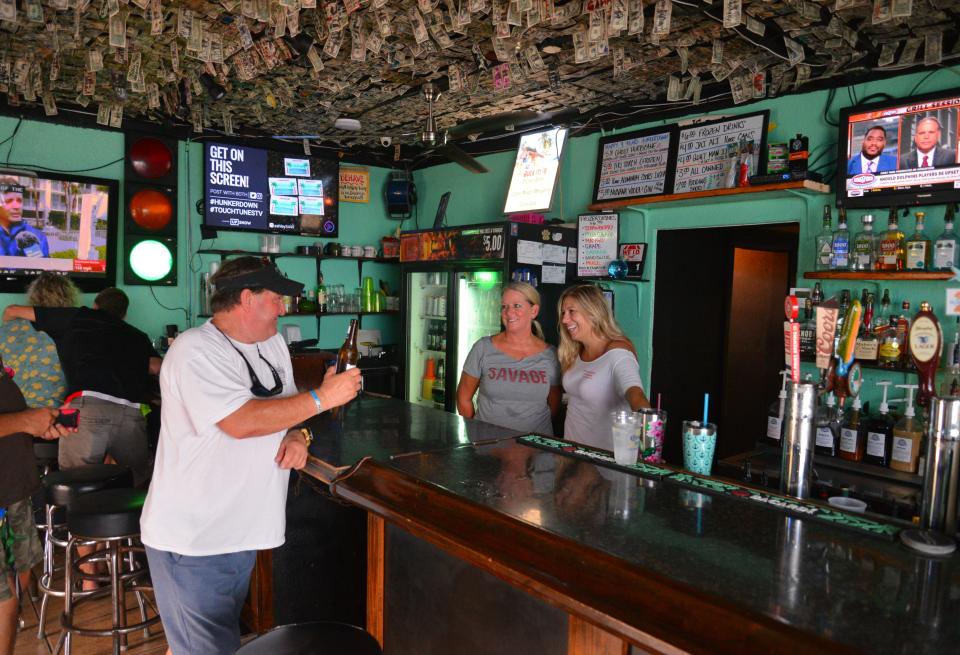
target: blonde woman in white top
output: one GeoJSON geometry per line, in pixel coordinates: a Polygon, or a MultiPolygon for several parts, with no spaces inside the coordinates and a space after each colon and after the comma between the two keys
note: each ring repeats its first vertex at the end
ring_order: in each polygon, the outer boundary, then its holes
{"type": "Polygon", "coordinates": [[[617,324],[600,290],[595,285],[578,285],[565,289],[557,305],[561,325],[558,355],[563,375],[563,385],[568,401],[564,430],[565,439],[612,451],[611,412],[617,410],[635,410],[650,406],[643,389],[639,373],[639,366],[633,345],[617,324]]]}

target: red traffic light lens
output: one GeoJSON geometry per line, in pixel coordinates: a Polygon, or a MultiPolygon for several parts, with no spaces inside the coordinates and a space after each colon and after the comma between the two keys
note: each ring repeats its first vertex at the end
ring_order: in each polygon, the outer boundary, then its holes
{"type": "Polygon", "coordinates": [[[129,157],[131,165],[139,176],[150,179],[154,179],[166,176],[173,168],[173,154],[163,142],[158,139],[148,137],[140,139],[130,148],[129,157]]]}
{"type": "Polygon", "coordinates": [[[142,189],[134,194],[129,203],[130,216],[137,225],[146,230],[157,231],[166,227],[174,217],[174,211],[171,201],[164,193],[151,189],[142,189]]]}

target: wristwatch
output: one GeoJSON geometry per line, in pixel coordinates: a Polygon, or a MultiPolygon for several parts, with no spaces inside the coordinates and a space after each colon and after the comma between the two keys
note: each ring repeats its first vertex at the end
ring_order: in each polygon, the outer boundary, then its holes
{"type": "Polygon", "coordinates": [[[313,441],[314,437],[311,429],[307,427],[302,427],[298,429],[302,434],[304,438],[307,448],[309,448],[313,441]]]}

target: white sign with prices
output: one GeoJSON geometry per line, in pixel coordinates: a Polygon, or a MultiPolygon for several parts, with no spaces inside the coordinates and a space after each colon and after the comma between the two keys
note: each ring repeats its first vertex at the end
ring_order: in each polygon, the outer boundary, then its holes
{"type": "Polygon", "coordinates": [[[609,263],[618,258],[618,237],[619,215],[614,213],[604,213],[602,214],[586,214],[578,216],[578,256],[577,261],[578,277],[607,277],[609,263]]]}

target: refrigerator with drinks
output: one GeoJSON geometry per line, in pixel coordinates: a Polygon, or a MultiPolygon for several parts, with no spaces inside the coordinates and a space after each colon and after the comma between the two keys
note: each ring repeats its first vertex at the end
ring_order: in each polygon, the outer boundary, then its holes
{"type": "Polygon", "coordinates": [[[526,281],[536,287],[541,296],[540,320],[548,342],[556,345],[558,323],[556,305],[562,290],[576,279],[576,226],[504,222],[401,233],[401,255],[405,349],[404,364],[405,400],[422,405],[456,411],[456,389],[468,352],[478,339],[500,332],[500,306],[502,287],[512,281],[526,281]]]}

